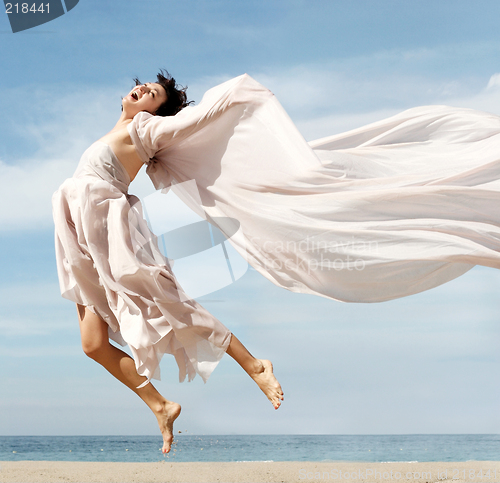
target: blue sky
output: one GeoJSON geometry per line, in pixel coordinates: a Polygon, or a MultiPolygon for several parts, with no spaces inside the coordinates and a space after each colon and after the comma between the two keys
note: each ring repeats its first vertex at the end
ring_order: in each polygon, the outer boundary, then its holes
{"type": "MultiPolygon", "coordinates": [[[[50,197],[65,178],[72,175],[83,150],[113,127],[120,113],[120,97],[130,91],[133,76],[150,81],[161,66],[169,70],[197,102],[210,86],[246,72],[271,89],[308,140],[348,130],[421,104],[448,104],[500,113],[500,3],[496,1],[396,1],[274,0],[237,2],[226,0],[172,2],[161,0],[106,2],[82,0],[71,12],[49,23],[12,35],[6,13],[0,15],[2,110],[0,125],[0,190],[4,201],[0,210],[1,275],[0,280],[0,411],[0,434],[157,434],[156,419],[135,395],[115,381],[105,370],[82,354],[75,306],[60,297],[55,266],[50,197]]],[[[500,350],[500,273],[479,266],[458,279],[429,292],[381,304],[346,304],[280,290],[251,269],[233,285],[198,299],[248,346],[255,355],[272,359],[286,395],[285,405],[276,412],[240,368],[226,356],[205,386],[200,379],[179,385],[173,357],[162,360],[162,381],[156,385],[165,396],[184,405],[176,428],[197,434],[298,433],[309,434],[500,433],[500,350]]],[[[144,197],[154,190],[144,174],[134,181],[130,191],[144,197]]]]}

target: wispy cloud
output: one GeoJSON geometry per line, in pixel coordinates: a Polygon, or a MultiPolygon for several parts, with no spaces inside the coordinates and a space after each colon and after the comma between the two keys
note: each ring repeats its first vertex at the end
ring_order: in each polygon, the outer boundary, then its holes
{"type": "Polygon", "coordinates": [[[74,323],[69,322],[68,311],[70,303],[62,303],[58,283],[39,283],[25,282],[27,283],[6,284],[0,285],[0,298],[3,302],[0,311],[0,332],[3,337],[33,337],[55,333],[66,330],[73,330],[77,323],[76,311],[71,307],[71,316],[74,323]]]}
{"type": "MultiPolygon", "coordinates": [[[[432,104],[444,104],[478,109],[500,114],[500,91],[498,77],[494,64],[490,72],[485,73],[483,69],[471,75],[471,70],[457,70],[455,66],[468,62],[473,64],[478,52],[494,54],[500,52],[500,45],[485,42],[472,44],[456,44],[406,50],[396,48],[365,55],[343,58],[336,58],[323,62],[305,63],[247,72],[273,92],[307,139],[311,140],[358,127],[394,114],[410,107],[432,104]]],[[[231,74],[201,77],[190,85],[189,93],[198,100],[205,90],[230,78],[231,74]]]]}
{"type": "Polygon", "coordinates": [[[69,346],[60,344],[62,345],[55,345],[40,347],[26,347],[25,345],[15,346],[4,346],[0,345],[0,352],[3,358],[23,358],[21,359],[30,358],[65,358],[77,356],[81,357],[83,352],[82,351],[81,346],[69,346]]]}
{"type": "Polygon", "coordinates": [[[12,89],[11,98],[21,99],[16,106],[8,105],[10,124],[7,133],[11,136],[4,141],[4,159],[0,159],[0,190],[8,204],[4,204],[0,212],[0,231],[25,230],[36,230],[46,228],[52,225],[51,206],[51,196],[64,179],[72,175],[84,150],[94,141],[110,130],[118,118],[120,111],[120,96],[117,89],[102,90],[88,87],[72,92],[67,86],[65,92],[54,95],[55,87],[38,89],[29,100],[16,94],[16,89],[12,89]],[[29,144],[31,148],[28,154],[22,144],[29,144]]]}
{"type": "MultiPolygon", "coordinates": [[[[385,51],[370,55],[316,64],[304,64],[261,72],[250,72],[255,78],[274,92],[305,137],[309,140],[348,130],[387,117],[412,106],[427,104],[445,104],[479,109],[500,114],[500,74],[492,71],[489,77],[472,77],[435,76],[429,68],[448,56],[458,57],[456,46],[405,51],[397,50],[385,51]]],[[[66,87],[63,93],[54,99],[46,88],[36,91],[30,103],[35,106],[27,121],[12,111],[12,131],[17,138],[35,143],[30,155],[16,158],[16,151],[12,145],[4,159],[0,161],[0,189],[10,204],[0,211],[0,231],[35,230],[49,227],[52,223],[50,199],[52,194],[66,177],[71,176],[83,151],[111,128],[118,117],[120,93],[126,92],[129,86],[125,80],[119,88],[80,88],[75,92],[66,87]]],[[[229,74],[196,78],[189,88],[190,96],[198,100],[207,89],[228,79],[229,74]]],[[[152,186],[143,171],[135,180],[131,190],[143,197],[152,192],[152,186]]],[[[467,46],[464,52],[471,57],[475,47],[467,46]]]]}

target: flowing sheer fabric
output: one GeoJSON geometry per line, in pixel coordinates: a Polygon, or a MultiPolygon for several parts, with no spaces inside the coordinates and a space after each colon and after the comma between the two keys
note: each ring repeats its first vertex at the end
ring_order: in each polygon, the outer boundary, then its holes
{"type": "Polygon", "coordinates": [[[314,294],[346,302],[379,302],[418,293],[456,278],[476,265],[500,268],[500,117],[488,113],[442,106],[419,107],[359,129],[309,143],[305,141],[271,92],[246,74],[208,90],[198,106],[186,108],[174,117],[162,118],[143,112],[136,115],[128,129],[139,155],[148,166],[147,172],[157,189],[173,189],[189,206],[229,235],[238,230],[229,240],[247,262],[276,285],[295,292],[314,294]],[[195,179],[197,188],[195,193],[184,182],[195,179]]]}

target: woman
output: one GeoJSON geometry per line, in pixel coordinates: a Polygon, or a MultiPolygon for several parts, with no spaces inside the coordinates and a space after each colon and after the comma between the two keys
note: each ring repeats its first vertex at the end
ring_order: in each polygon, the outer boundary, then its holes
{"type": "Polygon", "coordinates": [[[209,89],[198,106],[186,106],[185,96],[158,77],[158,83],[138,86],[123,101],[123,113],[115,128],[86,152],[74,177],[66,181],[54,197],[58,267],[62,295],[78,303],[85,351],[141,396],[158,417],[168,451],[172,436],[171,426],[180,407],[163,399],[148,381],[159,376],[159,361],[165,352],[175,355],[182,379],[199,374],[205,381],[227,349],[250,375],[277,408],[284,397],[269,362],[255,360],[223,325],[181,290],[143,219],[137,198],[127,195],[127,185],[144,163],[156,189],[172,190],[197,213],[219,228],[247,262],[273,283],[294,292],[308,293],[346,302],[379,302],[418,293],[454,279],[477,265],[500,268],[500,118],[492,114],[443,106],[419,107],[355,130],[307,144],[271,92],[246,74],[209,89]],[[107,343],[108,336],[132,349],[133,361],[107,343]],[[178,99],[166,117],[160,116],[162,102],[171,102],[178,99]]]}
{"type": "Polygon", "coordinates": [[[127,129],[136,114],[143,111],[156,115],[172,116],[188,105],[185,93],[168,74],[159,73],[156,83],[141,84],[136,80],[136,86],[122,101],[122,113],[115,127],[86,151],[73,178],[66,180],[53,197],[58,269],[63,296],[77,302],[77,307],[83,350],[141,398],[156,415],[163,438],[163,453],[169,453],[173,438],[173,424],[181,410],[180,405],[164,398],[149,381],[153,377],[159,377],[159,361],[164,352],[173,353],[179,365],[181,381],[188,374],[191,380],[196,371],[206,380],[224,352],[233,357],[257,384],[277,410],[283,399],[283,392],[273,373],[272,362],[254,358],[233,334],[194,300],[189,300],[178,285],[167,261],[161,256],[154,238],[145,225],[136,198],[127,194],[127,187],[143,165],[127,129]],[[110,343],[110,336],[119,343],[129,343],[136,361],[110,343]],[[149,246],[134,252],[132,245],[141,237],[147,237],[149,246]]]}

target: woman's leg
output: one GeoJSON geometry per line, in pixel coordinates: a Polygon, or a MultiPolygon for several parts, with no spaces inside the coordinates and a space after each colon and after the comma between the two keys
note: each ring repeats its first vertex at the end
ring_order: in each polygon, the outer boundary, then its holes
{"type": "Polygon", "coordinates": [[[271,361],[257,359],[253,357],[241,342],[232,333],[230,343],[226,352],[249,374],[272,403],[276,410],[279,408],[284,397],[281,387],[273,373],[273,367],[271,361]]]}
{"type": "Polygon", "coordinates": [[[90,357],[107,369],[112,375],[138,395],[154,413],[158,421],[164,442],[162,450],[164,454],[169,452],[173,438],[173,423],[180,413],[181,409],[179,404],[166,400],[154,387],[151,383],[140,389],[136,387],[148,379],[138,374],[136,370],[134,361],[124,352],[110,344],[108,334],[108,325],[88,308],[77,304],[83,350],[90,357]]]}

